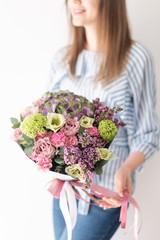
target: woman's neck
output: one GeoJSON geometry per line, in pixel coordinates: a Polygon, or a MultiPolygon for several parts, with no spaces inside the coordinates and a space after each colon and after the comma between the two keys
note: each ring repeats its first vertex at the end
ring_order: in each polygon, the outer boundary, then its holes
{"type": "Polygon", "coordinates": [[[98,44],[97,33],[96,28],[90,27],[85,27],[86,38],[86,42],[85,49],[86,49],[90,51],[95,51],[95,53],[98,49],[98,44]]]}

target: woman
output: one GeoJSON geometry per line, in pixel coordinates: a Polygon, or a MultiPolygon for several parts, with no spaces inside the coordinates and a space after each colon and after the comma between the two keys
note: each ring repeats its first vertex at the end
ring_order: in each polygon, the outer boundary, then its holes
{"type": "MultiPolygon", "coordinates": [[[[125,0],[68,0],[66,3],[70,16],[73,35],[73,41],[71,45],[59,51],[54,58],[52,63],[51,76],[48,88],[49,91],[70,90],[77,94],[85,96],[90,100],[98,97],[103,102],[110,107],[119,106],[124,109],[120,117],[126,123],[125,127],[120,129],[116,137],[111,146],[111,150],[119,157],[114,161],[111,161],[104,167],[102,176],[95,176],[92,182],[117,192],[121,197],[126,189],[131,195],[135,188],[135,172],[143,169],[145,161],[151,157],[158,147],[160,131],[160,125],[155,110],[155,78],[152,59],[149,51],[139,43],[132,40],[130,33],[127,17],[125,0]]],[[[119,225],[119,217],[121,202],[114,199],[109,199],[105,198],[106,203],[100,207],[88,204],[83,201],[79,200],[78,205],[78,218],[77,223],[73,231],[73,240],[108,240],[113,236],[119,225]]],[[[59,207],[59,202],[55,198],[53,211],[54,217],[55,240],[67,240],[67,235],[66,226],[59,207]]]]}

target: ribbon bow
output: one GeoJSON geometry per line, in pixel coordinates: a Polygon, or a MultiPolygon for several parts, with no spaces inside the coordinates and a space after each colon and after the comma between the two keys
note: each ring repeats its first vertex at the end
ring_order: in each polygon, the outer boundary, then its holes
{"type": "MultiPolygon", "coordinates": [[[[104,200],[98,200],[95,198],[93,196],[83,189],[83,183],[76,180],[72,181],[63,181],[58,179],[54,179],[48,188],[48,190],[55,198],[59,198],[60,200],[60,208],[64,217],[66,223],[68,236],[68,240],[71,240],[72,236],[72,231],[75,226],[77,219],[77,209],[76,196],[89,204],[91,204],[92,203],[88,202],[79,195],[73,190],[72,186],[79,187],[93,200],[97,203],[93,205],[99,205],[104,200]]],[[[94,195],[101,198],[105,197],[114,198],[118,200],[122,200],[122,204],[121,209],[119,221],[121,222],[121,228],[125,228],[126,224],[128,203],[132,204],[135,210],[134,227],[134,232],[135,240],[138,240],[138,236],[142,227],[142,219],[139,229],[138,228],[138,217],[140,213],[140,209],[136,201],[131,197],[127,191],[125,191],[123,199],[122,197],[121,197],[116,193],[101,186],[94,184],[93,183],[90,187],[91,190],[94,195]]]]}

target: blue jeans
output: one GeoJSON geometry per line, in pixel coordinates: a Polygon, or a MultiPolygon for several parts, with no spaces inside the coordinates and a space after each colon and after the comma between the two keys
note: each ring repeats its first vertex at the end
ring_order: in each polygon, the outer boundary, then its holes
{"type": "MultiPolygon", "coordinates": [[[[72,240],[109,240],[114,234],[118,228],[120,224],[119,221],[120,211],[120,207],[118,208],[114,208],[106,210],[104,210],[100,207],[95,205],[91,205],[89,211],[88,215],[84,215],[78,214],[77,218],[77,222],[75,227],[72,232],[72,240]]],[[[54,199],[53,206],[53,218],[54,228],[55,240],[67,240],[67,231],[65,222],[59,206],[59,201],[58,199],[54,199]]],[[[92,199],[90,203],[93,203],[92,199]]]]}

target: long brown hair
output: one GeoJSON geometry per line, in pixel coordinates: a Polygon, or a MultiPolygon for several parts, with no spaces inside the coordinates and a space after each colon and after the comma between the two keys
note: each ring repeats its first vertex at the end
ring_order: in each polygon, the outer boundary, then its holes
{"type": "MultiPolygon", "coordinates": [[[[122,72],[124,68],[128,53],[132,43],[132,41],[128,21],[126,5],[126,0],[100,0],[99,9],[99,13],[98,26],[98,31],[97,33],[99,46],[98,47],[97,52],[103,53],[103,60],[97,76],[95,77],[94,82],[101,81],[102,86],[104,86],[110,81],[119,76],[122,72]]],[[[69,66],[71,75],[75,79],[74,73],[77,60],[79,53],[85,48],[86,42],[86,38],[85,31],[84,27],[77,27],[72,24],[72,17],[70,16],[71,29],[73,36],[73,41],[64,59],[69,58],[69,66]]],[[[66,6],[69,1],[66,0],[66,6]]]]}

